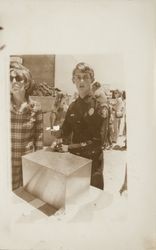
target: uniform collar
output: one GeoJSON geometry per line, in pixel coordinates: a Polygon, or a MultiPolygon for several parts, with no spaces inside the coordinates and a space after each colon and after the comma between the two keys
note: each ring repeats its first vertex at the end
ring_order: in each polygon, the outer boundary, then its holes
{"type": "Polygon", "coordinates": [[[88,103],[90,100],[92,96],[92,94],[90,93],[87,95],[83,98],[82,98],[79,96],[77,100],[79,101],[77,102],[83,102],[88,103]]]}

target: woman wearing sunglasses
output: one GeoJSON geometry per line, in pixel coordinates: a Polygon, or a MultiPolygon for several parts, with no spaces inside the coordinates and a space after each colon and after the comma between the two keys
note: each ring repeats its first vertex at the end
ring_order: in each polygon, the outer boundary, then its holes
{"type": "Polygon", "coordinates": [[[10,67],[11,101],[11,147],[12,169],[12,189],[15,190],[23,185],[22,166],[22,156],[36,150],[42,149],[43,145],[43,119],[40,104],[29,99],[32,87],[32,77],[29,70],[18,62],[11,62],[10,67]]]}

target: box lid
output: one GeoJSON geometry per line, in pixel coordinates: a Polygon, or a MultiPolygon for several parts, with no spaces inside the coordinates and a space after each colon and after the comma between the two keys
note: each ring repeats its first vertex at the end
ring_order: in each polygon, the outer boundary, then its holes
{"type": "Polygon", "coordinates": [[[67,176],[73,173],[82,167],[89,164],[90,162],[90,166],[92,161],[89,159],[78,156],[75,155],[68,152],[66,153],[51,152],[43,150],[38,150],[38,151],[22,156],[22,158],[33,162],[40,165],[41,167],[41,165],[58,172],[62,174],[67,176]]]}

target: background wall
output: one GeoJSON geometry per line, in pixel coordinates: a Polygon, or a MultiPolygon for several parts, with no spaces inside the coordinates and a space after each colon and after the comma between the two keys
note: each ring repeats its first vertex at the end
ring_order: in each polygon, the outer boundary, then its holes
{"type": "Polygon", "coordinates": [[[53,55],[35,55],[31,54],[33,55],[14,55],[22,58],[22,64],[28,68],[31,72],[33,80],[35,80],[35,83],[40,83],[45,82],[51,86],[54,86],[55,72],[55,56],[53,55]]]}

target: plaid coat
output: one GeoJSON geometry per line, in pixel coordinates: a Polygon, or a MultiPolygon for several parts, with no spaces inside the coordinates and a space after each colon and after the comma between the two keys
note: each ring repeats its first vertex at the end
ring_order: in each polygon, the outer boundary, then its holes
{"type": "Polygon", "coordinates": [[[23,185],[22,168],[22,156],[36,150],[42,149],[43,145],[43,118],[41,109],[40,105],[36,102],[32,101],[27,102],[29,103],[24,103],[23,106],[20,111],[17,111],[15,106],[11,106],[11,149],[12,155],[11,153],[12,161],[12,188],[13,190],[18,188],[23,185]]]}

